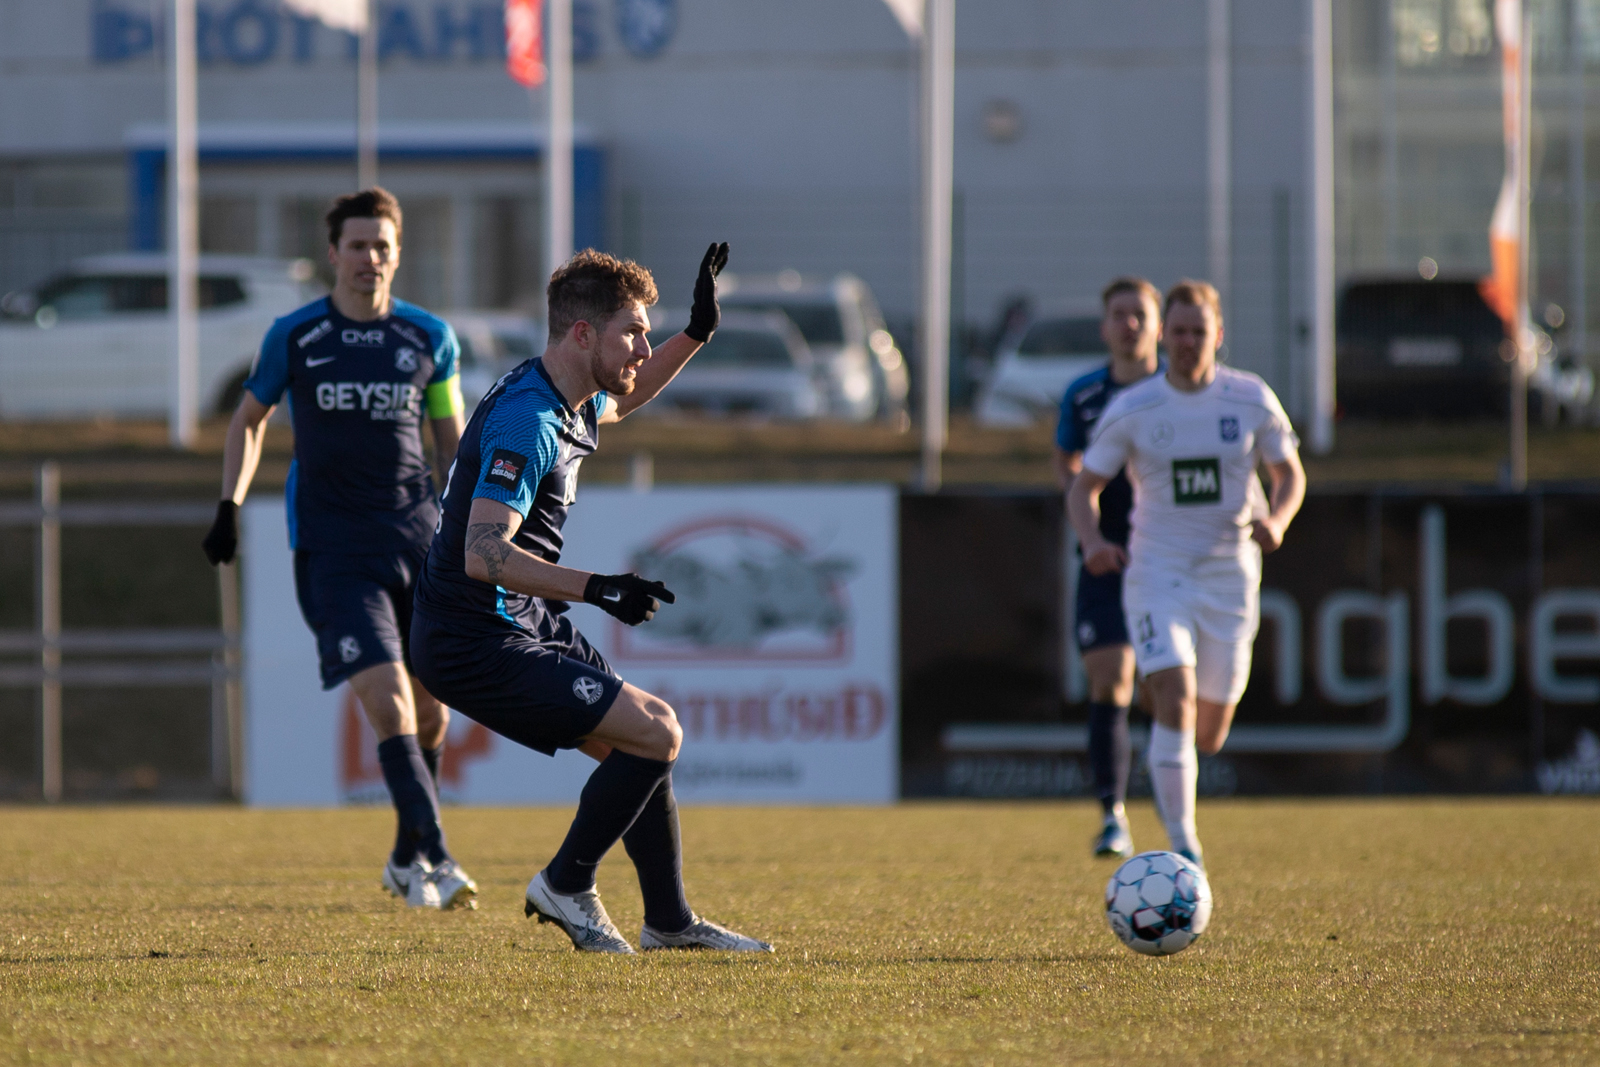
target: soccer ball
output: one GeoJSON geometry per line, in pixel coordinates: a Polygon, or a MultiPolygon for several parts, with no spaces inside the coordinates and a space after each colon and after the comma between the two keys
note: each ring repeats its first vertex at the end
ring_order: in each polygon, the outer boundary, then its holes
{"type": "Polygon", "coordinates": [[[1105,893],[1106,916],[1111,929],[1124,945],[1141,954],[1157,956],[1176,954],[1198,939],[1208,925],[1212,906],[1211,892],[1205,874],[1196,864],[1173,852],[1153,851],[1136,855],[1122,864],[1109,880],[1105,893]]]}

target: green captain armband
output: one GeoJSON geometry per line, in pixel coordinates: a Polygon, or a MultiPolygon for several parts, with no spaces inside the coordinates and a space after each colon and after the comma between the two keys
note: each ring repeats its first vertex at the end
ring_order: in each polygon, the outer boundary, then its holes
{"type": "Polygon", "coordinates": [[[429,418],[436,419],[446,418],[463,413],[464,405],[458,375],[454,375],[444,381],[431,384],[426,387],[425,393],[429,418]]]}

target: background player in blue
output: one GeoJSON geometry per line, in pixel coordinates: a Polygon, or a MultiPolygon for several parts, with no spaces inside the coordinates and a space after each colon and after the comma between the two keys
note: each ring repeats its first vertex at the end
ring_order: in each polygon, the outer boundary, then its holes
{"type": "MultiPolygon", "coordinates": [[[[1096,856],[1131,856],[1132,842],[1124,807],[1131,760],[1128,718],[1134,687],[1134,656],[1124,621],[1121,570],[1097,570],[1084,563],[1078,577],[1073,623],[1089,684],[1089,756],[1096,792],[1104,810],[1104,825],[1093,846],[1096,856]]],[[[1101,293],[1104,313],[1100,332],[1112,356],[1107,366],[1075,380],[1064,393],[1058,426],[1054,461],[1061,489],[1068,491],[1080,470],[1094,424],[1114,396],[1124,388],[1157,372],[1161,295],[1152,283],[1142,278],[1125,276],[1114,279],[1101,293]]],[[[1127,545],[1133,492],[1125,473],[1119,472],[1101,494],[1101,532],[1110,543],[1127,545]]]]}
{"type": "Polygon", "coordinates": [[[416,670],[430,690],[458,710],[513,741],[552,755],[559,748],[576,748],[601,761],[583,789],[575,818],[556,856],[527,886],[525,914],[560,925],[578,950],[630,954],[635,951],[611,922],[595,888],[595,867],[620,838],[636,867],[645,904],[640,947],[771,951],[770,946],[697,917],[686,903],[672,771],[683,735],[672,707],[622,680],[564,616],[569,601],[581,599],[634,626],[674,599],[664,585],[633,575],[598,575],[559,566],[564,520],[575,499],[579,463],[596,448],[599,424],[617,421],[657,396],[711,335],[719,321],[715,277],[727,260],[727,245],[711,245],[699,269],[689,327],[652,351],[647,339],[657,287],[647,269],[588,249],[555,271],[547,288],[550,340],[545,353],[508,373],[484,396],[468,424],[445,494],[440,524],[417,588],[411,644],[416,670]]]}
{"type": "Polygon", "coordinates": [[[228,431],[221,503],[204,549],[213,563],[231,560],[237,548],[237,514],[259,462],[267,418],[287,393],[296,446],[285,494],[298,597],[306,621],[316,635],[325,690],[348,680],[377,735],[380,765],[398,814],[397,840],[382,875],[382,886],[414,907],[472,906],[477,887],[445,850],[435,783],[449,712],[407,671],[412,590],[438,518],[436,491],[420,436],[425,411],[433,433],[435,458],[443,471],[454,458],[463,424],[456,339],[448,324],[390,294],[401,251],[402,214],[395,197],[377,187],[340,198],[328,214],[329,258],[336,275],[332,293],[276,321],[266,338],[228,431]]]}

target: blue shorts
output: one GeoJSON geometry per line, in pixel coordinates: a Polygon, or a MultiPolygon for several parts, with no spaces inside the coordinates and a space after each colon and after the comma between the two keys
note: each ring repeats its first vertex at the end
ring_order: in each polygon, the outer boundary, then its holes
{"type": "Polygon", "coordinates": [[[623,683],[603,657],[564,616],[547,615],[538,635],[519,629],[472,631],[435,620],[418,611],[413,615],[410,646],[416,675],[430,693],[447,705],[510,740],[552,756],[559,749],[575,748],[596,728],[621,691],[623,683]]]}
{"type": "Polygon", "coordinates": [[[316,637],[323,689],[331,689],[360,671],[377,664],[397,662],[409,665],[408,646],[414,585],[427,555],[425,545],[403,554],[348,555],[299,550],[295,552],[295,579],[297,596],[303,616],[316,637]]]}
{"type": "Polygon", "coordinates": [[[1076,595],[1074,631],[1079,649],[1085,652],[1099,648],[1130,644],[1122,602],[1122,573],[1115,571],[1102,575],[1092,575],[1080,564],[1076,595]]]}

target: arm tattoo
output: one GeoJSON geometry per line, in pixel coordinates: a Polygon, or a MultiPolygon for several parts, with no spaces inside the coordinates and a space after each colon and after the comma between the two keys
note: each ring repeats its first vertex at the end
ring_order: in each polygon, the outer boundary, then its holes
{"type": "Polygon", "coordinates": [[[466,537],[466,550],[478,556],[483,560],[488,577],[497,581],[506,560],[514,549],[509,540],[510,528],[507,524],[482,523],[470,525],[466,537]]]}

